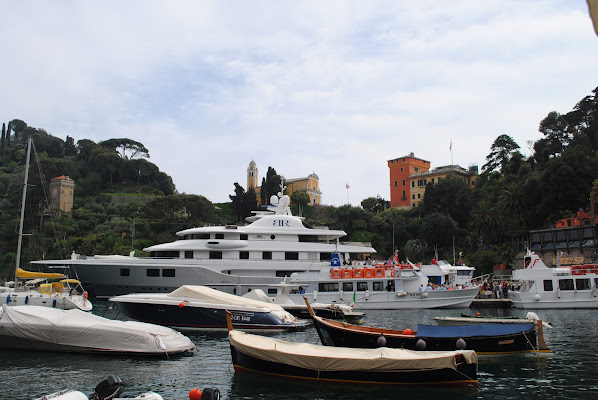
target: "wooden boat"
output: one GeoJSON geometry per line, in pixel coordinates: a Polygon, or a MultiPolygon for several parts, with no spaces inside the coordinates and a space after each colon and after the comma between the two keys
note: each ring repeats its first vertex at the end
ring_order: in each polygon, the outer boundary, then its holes
{"type": "Polygon", "coordinates": [[[250,334],[232,329],[232,323],[228,317],[229,339],[234,370],[238,373],[253,372],[273,376],[318,381],[366,384],[464,386],[477,385],[477,354],[470,350],[439,352],[418,352],[410,350],[386,348],[364,349],[329,347],[300,342],[296,343],[250,334]]]}
{"type": "MultiPolygon", "coordinates": [[[[328,346],[364,348],[388,347],[424,351],[422,350],[445,351],[463,349],[473,350],[479,355],[536,354],[551,355],[552,351],[546,346],[543,336],[542,322],[537,320],[535,324],[487,325],[451,326],[418,325],[418,330],[414,332],[410,329],[396,330],[358,325],[321,318],[314,314],[313,309],[310,313],[322,344],[328,346]]],[[[310,304],[306,298],[306,304],[310,304]]]]}

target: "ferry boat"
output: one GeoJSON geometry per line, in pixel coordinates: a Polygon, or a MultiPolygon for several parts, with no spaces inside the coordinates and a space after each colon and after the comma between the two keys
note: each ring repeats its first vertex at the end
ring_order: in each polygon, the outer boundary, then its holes
{"type": "MultiPolygon", "coordinates": [[[[344,303],[350,305],[357,310],[392,309],[468,308],[480,290],[480,286],[469,280],[462,284],[432,287],[431,282],[418,266],[412,263],[390,265],[360,266],[356,268],[338,266],[326,270],[322,269],[316,272],[295,273],[290,276],[290,283],[300,285],[304,294],[288,294],[293,301],[298,302],[304,295],[311,302],[336,303],[344,303]]],[[[333,255],[333,265],[340,265],[339,260],[335,261],[333,255]]]]}
{"type": "Polygon", "coordinates": [[[509,291],[509,296],[512,302],[513,307],[527,309],[587,309],[598,308],[598,264],[587,264],[553,268],[547,267],[540,257],[528,249],[524,261],[525,268],[513,271],[513,280],[522,283],[518,291],[509,291]]]}
{"type": "Polygon", "coordinates": [[[274,297],[277,290],[268,285],[279,284],[283,278],[295,272],[329,270],[331,253],[342,253],[345,259],[365,258],[376,252],[373,247],[342,244],[339,239],[347,235],[344,231],[312,227],[305,223],[302,217],[293,216],[290,210],[290,198],[281,192],[272,197],[266,211],[257,211],[247,218],[249,224],[190,228],[176,233],[182,239],[169,243],[160,244],[143,249],[151,253],[149,258],[116,255],[85,257],[74,253],[69,260],[40,260],[31,263],[46,271],[63,272],[79,278],[90,294],[99,299],[107,299],[113,296],[134,293],[168,293],[186,284],[207,286],[233,294],[242,295],[259,288],[274,297]]]}

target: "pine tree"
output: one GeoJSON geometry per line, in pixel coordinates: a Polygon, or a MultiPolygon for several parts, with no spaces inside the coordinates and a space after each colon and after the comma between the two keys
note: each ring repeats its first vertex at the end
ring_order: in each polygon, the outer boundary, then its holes
{"type": "Polygon", "coordinates": [[[0,148],[2,148],[3,150],[5,143],[5,135],[6,131],[5,127],[5,123],[2,124],[2,129],[0,141],[0,148]]]}

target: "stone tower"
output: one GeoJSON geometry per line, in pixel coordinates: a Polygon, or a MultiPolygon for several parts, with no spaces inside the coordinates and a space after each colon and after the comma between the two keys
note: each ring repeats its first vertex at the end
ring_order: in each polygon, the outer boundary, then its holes
{"type": "Polygon", "coordinates": [[[62,176],[51,179],[50,184],[51,203],[52,208],[57,209],[63,212],[68,213],[72,210],[73,206],[74,192],[74,181],[67,176],[62,176]]]}
{"type": "Polygon", "coordinates": [[[246,190],[248,191],[250,188],[254,188],[254,190],[257,188],[258,184],[258,169],[254,160],[252,160],[249,165],[249,166],[247,170],[247,186],[246,190]]]}

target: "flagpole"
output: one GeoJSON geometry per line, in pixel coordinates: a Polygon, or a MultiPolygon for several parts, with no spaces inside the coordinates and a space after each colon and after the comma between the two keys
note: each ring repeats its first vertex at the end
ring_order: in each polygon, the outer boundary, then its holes
{"type": "Polygon", "coordinates": [[[452,146],[452,139],[451,137],[449,149],[451,154],[451,165],[454,165],[453,155],[452,146]]]}
{"type": "Polygon", "coordinates": [[[349,197],[349,191],[348,193],[349,188],[348,181],[346,184],[347,198],[347,202],[348,206],[350,204],[349,197]]]}

